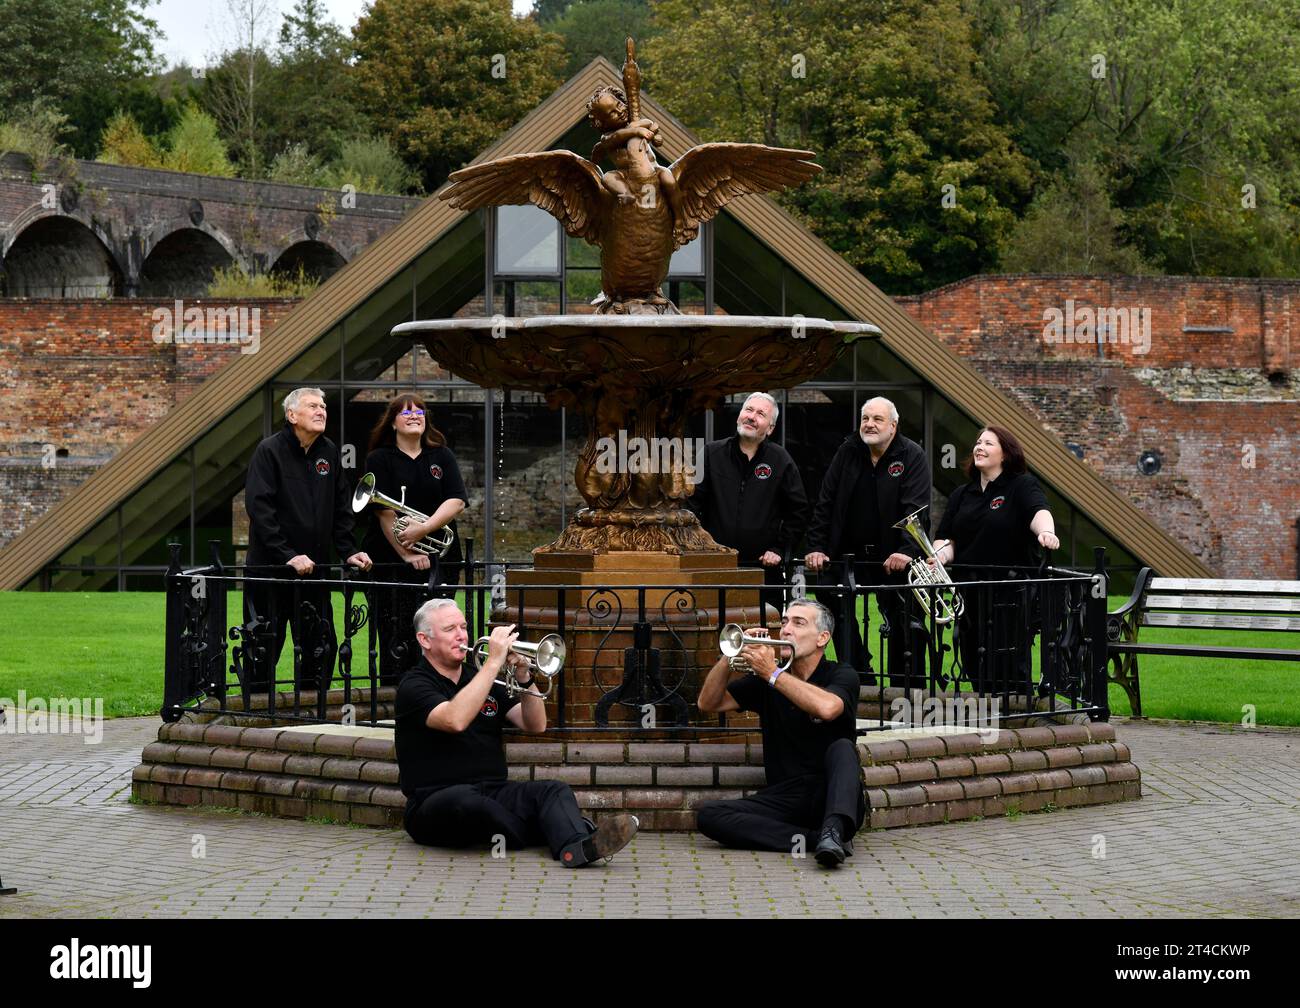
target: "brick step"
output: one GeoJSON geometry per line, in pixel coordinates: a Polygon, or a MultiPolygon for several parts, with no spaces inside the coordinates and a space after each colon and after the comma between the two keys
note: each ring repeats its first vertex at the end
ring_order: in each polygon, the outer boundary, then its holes
{"type": "MultiPolygon", "coordinates": [[[[371,713],[371,692],[369,688],[353,687],[350,691],[339,688],[330,689],[326,695],[326,720],[332,723],[342,723],[345,715],[344,708],[349,703],[354,707],[353,718],[369,720],[371,713]]],[[[242,693],[232,692],[226,697],[226,710],[242,712],[237,718],[227,719],[246,727],[272,727],[276,722],[268,716],[259,718],[258,712],[269,712],[269,698],[266,692],[250,694],[246,706],[242,693]]],[[[317,717],[318,690],[303,690],[298,695],[298,705],[294,704],[293,692],[277,692],[275,710],[278,717],[299,716],[313,718],[317,717]]],[[[195,722],[203,724],[226,723],[226,715],[221,711],[218,699],[210,698],[189,714],[195,722]]],[[[396,689],[392,687],[380,687],[378,691],[376,717],[379,721],[394,717],[396,689]]]]}
{"type": "MultiPolygon", "coordinates": [[[[1110,725],[1099,723],[969,733],[909,729],[875,734],[857,745],[876,829],[1140,798],[1140,773],[1110,725]]],[[[391,730],[331,725],[273,729],[222,724],[161,725],[157,741],[146,746],[133,778],[133,796],[166,804],[230,807],[291,818],[317,818],[399,828],[405,803],[400,791],[391,730]]],[[[621,809],[636,812],[647,830],[693,830],[695,809],[701,802],[741,797],[763,787],[762,746],[755,742],[697,742],[569,739],[561,742],[520,736],[505,745],[511,780],[560,779],[573,786],[580,806],[598,817],[621,809]]]]}

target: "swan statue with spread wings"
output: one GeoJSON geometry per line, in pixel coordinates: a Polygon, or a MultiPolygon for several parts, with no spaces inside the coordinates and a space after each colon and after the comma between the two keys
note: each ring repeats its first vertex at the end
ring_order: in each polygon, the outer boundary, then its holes
{"type": "Polygon", "coordinates": [[[652,144],[659,139],[656,124],[640,116],[640,80],[631,38],[622,70],[624,89],[608,86],[599,89],[586,104],[590,121],[602,134],[590,160],[567,150],[520,154],[454,171],[439,198],[466,212],[485,206],[533,203],[555,216],[568,234],[601,248],[602,294],[594,301],[600,314],[677,314],[677,309],[661,290],[673,251],[697,237],[700,226],[736,197],[801,184],[821,171],[812,152],[745,143],[709,143],[693,147],[667,168],[658,163],[652,144]],[[597,164],[607,155],[616,169],[603,173],[597,164]]]}

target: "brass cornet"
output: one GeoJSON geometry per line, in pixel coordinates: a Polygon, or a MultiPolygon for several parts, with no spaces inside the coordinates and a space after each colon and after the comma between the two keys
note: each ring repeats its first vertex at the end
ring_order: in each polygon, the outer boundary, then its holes
{"type": "Polygon", "coordinates": [[[915,597],[926,612],[930,612],[930,593],[915,586],[922,585],[934,586],[934,622],[938,625],[947,625],[964,613],[964,602],[939,559],[935,548],[918,519],[924,506],[892,526],[907,532],[918,544],[926,556],[934,558],[935,562],[933,568],[923,559],[913,559],[909,565],[907,581],[913,588],[915,597]]]}
{"type": "MultiPolygon", "coordinates": [[[[566,648],[563,640],[558,634],[548,634],[535,643],[516,640],[509,650],[528,659],[528,666],[532,671],[535,684],[539,675],[547,679],[544,692],[538,682],[538,695],[545,700],[549,696],[555,679],[560,676],[566,656],[566,648]]],[[[480,667],[488,659],[490,638],[486,636],[479,638],[472,647],[468,645],[457,645],[463,650],[474,655],[475,663],[480,667]]],[[[496,684],[505,686],[510,697],[526,690],[529,686],[519,684],[515,677],[513,668],[508,662],[503,665],[504,679],[494,680],[496,684]]]]}
{"type": "MultiPolygon", "coordinates": [[[[376,490],[374,473],[367,473],[360,480],[355,490],[352,505],[354,513],[361,513],[371,502],[399,513],[393,524],[394,537],[400,535],[411,521],[424,522],[428,520],[428,516],[404,504],[405,487],[401,488],[402,500],[395,500],[376,490]]],[[[454,533],[450,526],[444,527],[413,543],[410,548],[418,552],[444,557],[454,542],[454,533]]]]}
{"type": "Polygon", "coordinates": [[[734,671],[751,672],[750,662],[741,654],[743,648],[748,645],[764,645],[789,652],[783,664],[778,664],[777,671],[783,672],[789,669],[794,657],[794,645],[790,642],[780,638],[762,637],[746,635],[739,624],[732,623],[725,626],[721,632],[719,640],[719,647],[722,654],[729,658],[729,667],[734,671]]]}

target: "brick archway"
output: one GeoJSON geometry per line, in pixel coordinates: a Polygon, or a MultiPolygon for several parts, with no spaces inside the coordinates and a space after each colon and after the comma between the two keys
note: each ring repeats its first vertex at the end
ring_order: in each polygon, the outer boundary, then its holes
{"type": "Polygon", "coordinates": [[[302,240],[288,247],[277,257],[271,268],[271,272],[295,277],[300,271],[306,276],[322,282],[345,265],[346,261],[343,255],[331,246],[323,242],[312,240],[302,240]]]}
{"type": "Polygon", "coordinates": [[[141,265],[139,283],[139,295],[143,297],[199,297],[205,294],[216,270],[234,264],[238,261],[223,244],[205,230],[194,228],[182,228],[171,232],[153,245],[141,265]]]}
{"type": "Polygon", "coordinates": [[[0,295],[11,297],[52,298],[96,298],[122,295],[125,285],[124,273],[111,249],[92,228],[72,215],[46,214],[23,224],[6,250],[0,275],[0,295]]]}

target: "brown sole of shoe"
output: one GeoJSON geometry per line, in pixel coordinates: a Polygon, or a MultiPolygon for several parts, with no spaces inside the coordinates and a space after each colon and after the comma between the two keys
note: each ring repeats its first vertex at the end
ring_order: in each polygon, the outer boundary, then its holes
{"type": "Polygon", "coordinates": [[[639,828],[639,820],[633,815],[622,813],[602,819],[591,841],[598,857],[608,859],[627,845],[636,834],[639,828]]]}

